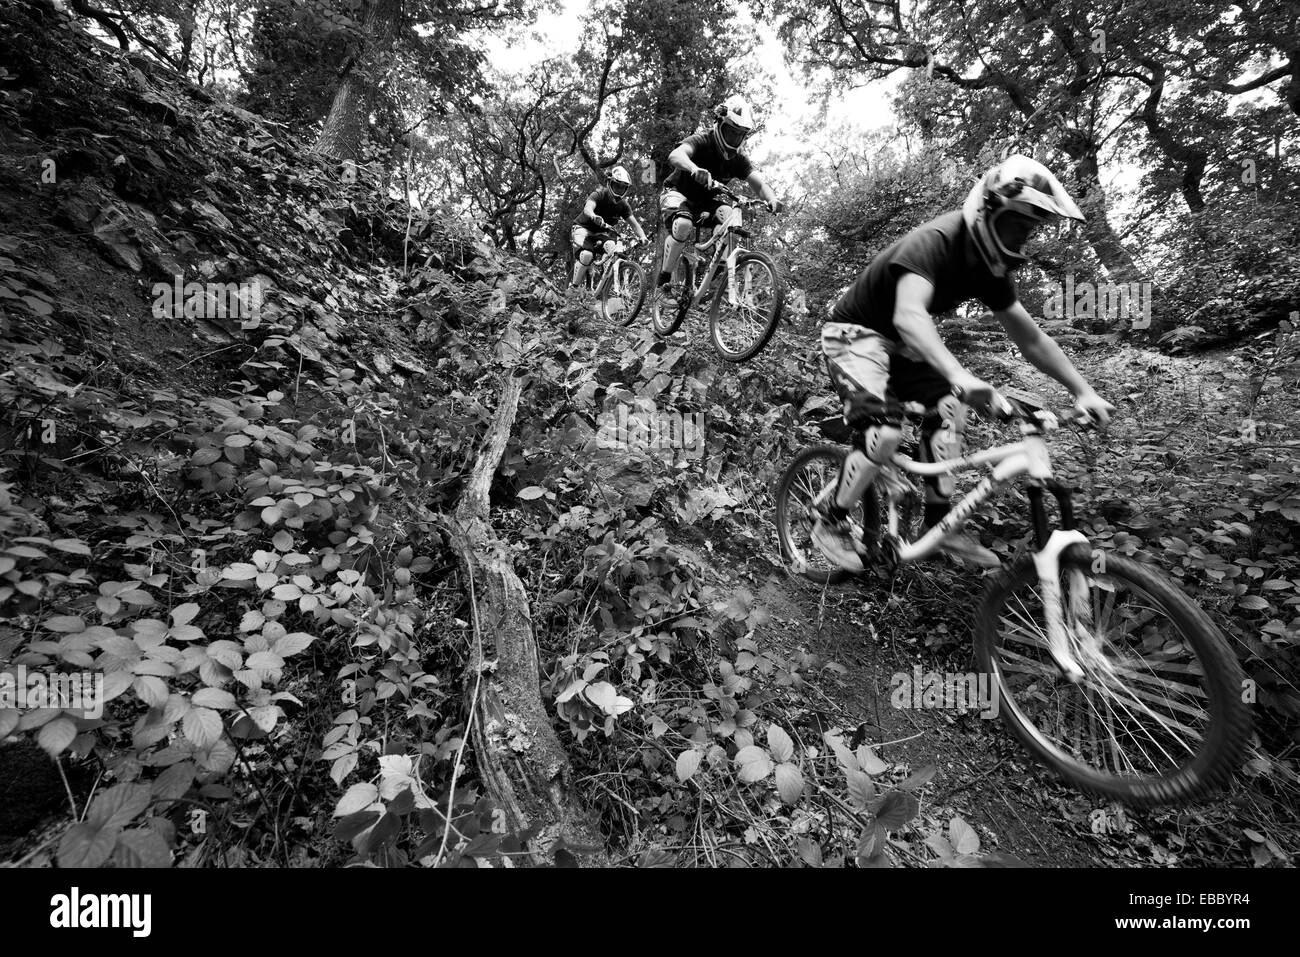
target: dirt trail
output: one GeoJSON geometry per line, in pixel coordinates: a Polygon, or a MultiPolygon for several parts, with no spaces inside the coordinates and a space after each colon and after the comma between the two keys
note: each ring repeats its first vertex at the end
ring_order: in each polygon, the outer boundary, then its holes
{"type": "Polygon", "coordinates": [[[971,670],[969,632],[959,633],[960,624],[936,615],[932,622],[907,615],[912,640],[900,639],[885,623],[904,614],[888,607],[884,585],[852,583],[824,588],[790,575],[768,558],[729,550],[711,563],[719,589],[747,588],[773,619],[754,636],[763,649],[787,655],[803,649],[847,668],[843,676],[823,671],[823,722],[852,734],[855,729],[883,760],[917,769],[935,763],[939,771],[922,793],[922,817],[945,823],[958,814],[979,831],[984,852],[996,849],[1034,867],[1106,866],[1105,844],[1090,835],[1089,812],[1105,805],[1073,791],[1037,765],[999,721],[940,710],[894,708],[891,704],[891,677],[899,672],[971,670]],[[964,651],[931,653],[919,640],[927,626],[952,629],[964,651]]]}

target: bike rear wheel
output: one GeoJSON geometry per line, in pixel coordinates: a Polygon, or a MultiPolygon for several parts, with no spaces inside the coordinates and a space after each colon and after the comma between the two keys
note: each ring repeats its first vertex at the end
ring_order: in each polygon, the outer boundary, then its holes
{"type": "Polygon", "coordinates": [[[736,262],[736,303],[730,301],[726,269],[721,267],[713,289],[713,302],[710,311],[711,335],[715,350],[727,362],[745,362],[764,348],[779,324],[786,292],[785,283],[774,260],[763,252],[746,252],[739,255],[736,262]]]}
{"type": "Polygon", "coordinates": [[[626,326],[631,324],[642,307],[646,293],[644,269],[638,264],[621,258],[610,269],[602,283],[599,298],[599,307],[602,318],[610,323],[626,326]]]}
{"type": "Polygon", "coordinates": [[[1061,554],[1062,606],[1072,650],[1084,673],[1078,685],[1068,682],[1049,654],[1040,584],[1032,557],[1026,557],[994,581],[977,613],[976,657],[981,672],[991,675],[997,689],[999,713],[1029,751],[1076,787],[1141,807],[1186,801],[1222,785],[1241,760],[1251,723],[1248,707],[1242,700],[1242,672],[1226,641],[1207,615],[1170,581],[1146,565],[1107,552],[1095,562],[1088,547],[1076,544],[1061,554]]]}

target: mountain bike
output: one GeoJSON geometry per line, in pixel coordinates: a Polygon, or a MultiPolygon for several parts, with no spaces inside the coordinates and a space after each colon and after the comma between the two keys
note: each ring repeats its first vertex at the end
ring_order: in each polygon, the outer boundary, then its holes
{"type": "MultiPolygon", "coordinates": [[[[724,222],[716,223],[709,240],[700,243],[702,229],[715,219],[710,212],[695,218],[693,238],[684,249],[670,280],[679,295],[675,310],[662,308],[659,299],[652,299],[651,324],[657,334],[665,337],[676,332],[691,310],[708,301],[712,344],[720,357],[729,362],[745,362],[762,350],[778,327],[787,287],[778,267],[768,254],[743,248],[739,241],[753,234],[743,226],[743,210],[766,205],[765,201],[743,197],[716,183],[713,192],[733,209],[724,222]],[[704,256],[710,257],[704,266],[704,256]]],[[[659,275],[663,255],[662,234],[658,243],[654,272],[659,275]]]]}
{"type": "Polygon", "coordinates": [[[593,251],[596,257],[586,273],[585,287],[594,294],[599,315],[608,322],[623,326],[631,325],[642,308],[647,290],[644,269],[639,263],[627,257],[629,244],[625,236],[617,229],[607,227],[597,233],[602,239],[602,246],[593,251]],[[603,237],[613,237],[615,242],[613,255],[606,255],[603,250],[603,237]]]}
{"type": "MultiPolygon", "coordinates": [[[[1054,479],[1047,438],[1069,414],[1056,415],[1027,398],[1005,396],[999,418],[1020,424],[1021,441],[934,463],[917,461],[915,442],[905,442],[852,511],[850,520],[863,545],[865,567],[891,576],[900,565],[931,557],[983,502],[1020,477],[1025,478],[1034,549],[995,576],[975,614],[975,657],[980,674],[989,676],[998,712],[1030,753],[1076,787],[1141,807],[1183,802],[1221,785],[1240,762],[1252,721],[1243,696],[1243,673],[1224,636],[1201,608],[1153,565],[1094,548],[1075,524],[1070,488],[1054,479]],[[990,471],[938,524],[918,536],[913,522],[922,499],[914,478],[986,468],[990,471]],[[1059,527],[1049,531],[1044,491],[1058,501],[1059,527]]],[[[827,560],[809,537],[816,505],[833,496],[844,447],[822,444],[801,451],[781,477],[776,494],[778,536],[783,557],[794,571],[815,582],[834,583],[855,576],[827,560]]],[[[907,428],[936,410],[912,407],[907,414],[907,428]]]]}

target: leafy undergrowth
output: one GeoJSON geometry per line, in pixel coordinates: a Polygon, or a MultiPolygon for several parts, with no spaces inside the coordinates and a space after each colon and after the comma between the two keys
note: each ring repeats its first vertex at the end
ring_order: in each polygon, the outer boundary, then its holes
{"type": "MultiPolygon", "coordinates": [[[[808,721],[844,669],[807,653],[807,623],[802,642],[775,642],[764,610],[736,594],[734,577],[715,568],[756,558],[777,569],[771,486],[796,448],[821,438],[815,423],[826,409],[818,360],[802,330],[781,334],[774,348],[749,367],[715,370],[698,329],[690,345],[651,346],[633,338],[620,360],[632,400],[705,411],[710,436],[705,462],[668,458],[616,476],[609,493],[645,500],[665,531],[652,551],[618,549],[630,532],[587,550],[590,564],[577,579],[551,559],[551,576],[585,611],[563,622],[562,672],[552,685],[579,741],[604,720],[606,737],[576,750],[592,774],[584,784],[602,805],[609,825],[631,848],[651,844],[641,859],[679,863],[855,861],[946,864],[1001,863],[1009,858],[947,851],[972,846],[960,817],[935,818],[924,804],[927,769],[884,760],[869,748],[888,739],[851,722],[808,721]],[[714,630],[703,659],[691,631],[705,606],[738,624],[714,630]],[[614,586],[636,618],[613,617],[582,631],[614,586]],[[589,710],[581,695],[584,684],[597,683],[605,706],[589,710]],[[713,581],[701,597],[688,603],[691,579],[713,581]],[[692,655],[667,657],[675,635],[692,655]],[[662,377],[665,363],[682,370],[676,378],[662,377]],[[654,360],[635,376],[626,373],[647,357],[654,360]]],[[[1160,865],[1233,862],[1260,867],[1289,862],[1300,844],[1291,810],[1297,798],[1294,753],[1296,607],[1295,444],[1284,409],[1295,379],[1295,333],[1285,327],[1240,365],[1168,358],[1142,350],[1079,351],[1083,369],[1122,409],[1108,435],[1060,433],[1057,459],[1064,477],[1078,488],[1085,530],[1098,545],[1156,562],[1172,573],[1224,629],[1253,683],[1257,735],[1232,793],[1185,809],[1136,812],[1066,793],[1056,809],[1100,859],[1160,865]],[[1257,425],[1253,435],[1238,430],[1246,411],[1257,425]]],[[[970,611],[979,593],[968,575],[929,568],[903,571],[887,596],[869,587],[867,629],[875,639],[907,645],[928,668],[969,670],[970,611]]],[[[964,346],[969,363],[995,381],[1040,391],[1044,381],[990,337],[975,333],[964,346]]],[[[1028,545],[1023,503],[1013,494],[990,508],[976,521],[985,542],[1008,558],[1028,545]]],[[[558,535],[575,520],[571,486],[562,480],[531,491],[558,535]]],[[[998,428],[976,423],[970,444],[992,444],[998,428]]],[[[535,581],[545,594],[546,560],[535,581]]],[[[605,402],[623,393],[611,384],[605,402]]]]}
{"type": "MultiPolygon", "coordinates": [[[[35,745],[59,760],[52,802],[0,837],[9,857],[40,865],[512,865],[529,835],[508,833],[478,786],[463,731],[470,591],[447,544],[446,526],[503,376],[516,367],[529,377],[515,431],[493,488],[494,522],[527,588],[556,719],[616,857],[639,864],[1014,864],[959,816],[934,816],[932,766],[885,760],[859,724],[824,719],[845,667],[774,636],[771,613],[720,569],[742,554],[779,565],[771,524],[773,480],[828,412],[826,383],[809,325],[787,328],[752,366],[722,368],[703,345],[602,328],[532,268],[505,258],[442,213],[410,215],[371,169],[324,166],[276,127],[5,2],[0,93],[0,198],[8,223],[0,251],[0,664],[33,672],[102,672],[107,705],[98,717],[68,709],[0,710],[0,763],[35,745]],[[608,440],[630,409],[702,416],[702,457],[608,440]],[[159,309],[155,286],[177,276],[257,288],[255,314],[219,315],[187,293],[181,310],[159,309]]],[[[1221,620],[1258,685],[1259,743],[1231,800],[1198,812],[1226,829],[1220,846],[1263,866],[1294,845],[1294,696],[1297,588],[1295,464],[1280,397],[1294,378],[1294,348],[1286,334],[1256,348],[1274,377],[1249,396],[1251,371],[1225,365],[1217,401],[1171,403],[1191,380],[1165,359],[1130,352],[1088,357],[1101,383],[1131,401],[1105,448],[1088,438],[1079,450],[1097,540],[1162,562],[1221,620]],[[1172,369],[1168,382],[1126,361],[1172,369]]],[[[967,645],[969,582],[945,571],[901,580],[880,632],[892,629],[936,662],[967,645]]],[[[981,521],[986,540],[1009,555],[1026,535],[1010,498],[981,521]]],[[[975,337],[969,345],[976,367],[1023,376],[975,337]]],[[[1177,814],[1150,827],[1188,831],[1177,814]]]]}

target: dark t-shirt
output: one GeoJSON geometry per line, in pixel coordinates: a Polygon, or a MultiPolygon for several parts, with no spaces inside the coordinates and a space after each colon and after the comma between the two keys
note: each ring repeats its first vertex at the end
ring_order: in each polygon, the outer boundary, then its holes
{"type": "MultiPolygon", "coordinates": [[[[593,191],[587,198],[587,202],[594,202],[596,215],[605,220],[607,224],[612,225],[622,218],[627,218],[633,216],[633,210],[626,198],[619,198],[606,186],[593,191]]],[[[584,202],[584,209],[577,218],[576,224],[589,228],[595,228],[586,212],[584,202]]]]}
{"type": "Polygon", "coordinates": [[[893,324],[897,283],[903,272],[912,272],[930,281],[934,288],[929,313],[938,316],[971,299],[977,299],[992,310],[1000,310],[1012,304],[1018,298],[1010,277],[996,278],[987,268],[971,240],[960,210],[942,215],[914,229],[877,255],[841,298],[832,311],[831,321],[867,326],[897,341],[900,337],[893,324]]]}
{"type": "MultiPolygon", "coordinates": [[[[730,159],[724,158],[718,150],[709,131],[691,135],[681,144],[690,148],[692,161],[698,166],[709,171],[714,180],[725,183],[733,179],[747,179],[754,169],[750,161],[744,154],[737,153],[730,159]]],[[[693,202],[706,201],[710,198],[710,192],[695,182],[691,176],[674,166],[664,182],[665,188],[676,190],[693,202]]]]}

